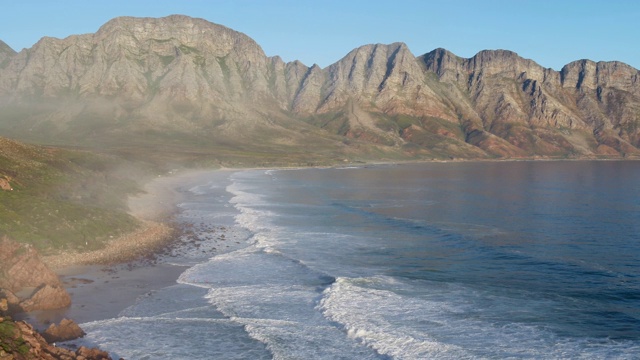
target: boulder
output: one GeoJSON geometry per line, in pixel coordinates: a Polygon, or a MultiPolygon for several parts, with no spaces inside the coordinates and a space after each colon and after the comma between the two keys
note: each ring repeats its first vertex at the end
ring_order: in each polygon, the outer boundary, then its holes
{"type": "Polygon", "coordinates": [[[71,303],[71,298],[65,289],[60,286],[43,285],[37,289],[28,299],[21,301],[19,306],[23,311],[28,312],[38,310],[43,310],[58,309],[68,307],[71,303]]]}
{"type": "Polygon", "coordinates": [[[20,244],[3,236],[0,240],[0,288],[7,289],[15,293],[24,287],[37,287],[46,284],[60,287],[61,283],[57,275],[42,262],[37,251],[33,246],[26,244],[20,244]]]}
{"type": "Polygon", "coordinates": [[[36,249],[32,246],[15,242],[6,237],[0,237],[0,298],[7,298],[8,313],[23,311],[46,310],[63,308],[71,305],[71,298],[63,286],[57,275],[42,262],[36,249]],[[37,288],[28,299],[19,299],[13,294],[30,287],[37,288]]]}
{"type": "Polygon", "coordinates": [[[100,350],[96,348],[89,348],[82,346],[76,351],[77,356],[79,357],[81,356],[89,360],[110,360],[109,354],[107,352],[100,350]]]}
{"type": "Polygon", "coordinates": [[[85,332],[72,320],[66,319],[62,319],[59,325],[51,324],[41,335],[50,343],[65,341],[76,339],[84,336],[85,332]]]}
{"type": "Polygon", "coordinates": [[[0,176],[0,190],[10,191],[14,190],[9,182],[9,180],[4,177],[0,176]]]}

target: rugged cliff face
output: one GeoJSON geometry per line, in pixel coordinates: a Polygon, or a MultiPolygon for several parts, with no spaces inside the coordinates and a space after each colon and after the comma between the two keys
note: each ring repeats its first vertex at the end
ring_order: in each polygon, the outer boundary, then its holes
{"type": "Polygon", "coordinates": [[[595,63],[587,60],[578,61],[567,65],[559,72],[543,68],[532,61],[520,58],[515,53],[506,51],[484,51],[469,59],[461,59],[441,48],[422,56],[427,68],[436,73],[441,81],[455,84],[464,93],[468,94],[475,110],[468,117],[474,120],[474,129],[481,129],[497,135],[529,154],[559,155],[567,153],[580,156],[595,154],[617,154],[634,155],[638,153],[638,132],[634,126],[640,119],[638,109],[638,71],[625,64],[614,62],[595,63]]]}
{"type": "MultiPolygon", "coordinates": [[[[224,112],[242,111],[242,107],[232,105],[252,101],[259,101],[268,91],[267,69],[269,61],[256,43],[244,35],[218,25],[181,16],[159,19],[116,18],[103,26],[94,34],[72,36],[65,39],[44,38],[32,47],[15,55],[4,69],[0,78],[0,87],[5,94],[13,93],[8,100],[13,101],[35,98],[74,100],[81,98],[86,104],[112,118],[137,117],[177,129],[190,125],[189,119],[217,118],[224,112]]],[[[81,106],[64,112],[63,116],[73,115],[86,111],[81,106]]]]}
{"type": "Polygon", "coordinates": [[[640,154],[640,87],[638,70],[619,62],[593,62],[586,60],[569,63],[559,73],[505,50],[483,51],[466,60],[440,48],[416,58],[403,43],[367,45],[356,49],[326,69],[267,57],[257,43],[245,35],[207,21],[177,15],[164,18],[117,18],[102,26],[95,34],[72,36],[65,39],[44,38],[35,45],[18,53],[0,47],[0,130],[13,136],[54,139],[67,143],[94,143],[124,144],[162,139],[200,149],[222,149],[258,153],[299,151],[327,157],[369,153],[428,158],[460,157],[465,158],[550,156],[559,157],[632,156],[640,154]]]}

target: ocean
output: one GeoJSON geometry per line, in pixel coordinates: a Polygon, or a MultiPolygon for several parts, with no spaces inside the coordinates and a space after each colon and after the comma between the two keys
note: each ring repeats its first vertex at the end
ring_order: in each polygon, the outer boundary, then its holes
{"type": "Polygon", "coordinates": [[[190,227],[190,239],[160,261],[189,266],[174,285],[145,295],[115,318],[80,324],[88,334],[82,342],[102,347],[114,356],[129,359],[632,359],[640,356],[640,161],[525,161],[404,164],[317,169],[239,171],[178,190],[186,197],[175,220],[190,227]]]}

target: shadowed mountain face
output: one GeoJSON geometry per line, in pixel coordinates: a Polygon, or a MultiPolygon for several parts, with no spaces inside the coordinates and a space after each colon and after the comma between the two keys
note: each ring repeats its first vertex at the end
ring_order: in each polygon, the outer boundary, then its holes
{"type": "Polygon", "coordinates": [[[483,51],[467,60],[440,48],[416,58],[403,43],[368,45],[355,49],[327,69],[267,57],[257,43],[245,35],[204,20],[180,16],[162,18],[117,18],[102,26],[95,34],[72,36],[65,39],[43,38],[31,48],[17,53],[0,42],[0,131],[6,135],[40,141],[79,145],[172,147],[181,151],[201,150],[250,154],[307,154],[306,158],[335,159],[346,157],[389,158],[475,158],[543,156],[556,157],[635,156],[640,154],[640,72],[624,63],[582,60],[568,64],[559,72],[547,69],[510,51],[483,51]]]}

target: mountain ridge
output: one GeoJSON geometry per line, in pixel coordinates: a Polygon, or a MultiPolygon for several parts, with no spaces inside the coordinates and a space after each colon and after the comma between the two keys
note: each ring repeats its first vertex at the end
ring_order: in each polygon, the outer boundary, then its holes
{"type": "Polygon", "coordinates": [[[10,58],[16,54],[15,50],[14,50],[7,44],[1,40],[0,41],[0,68],[4,67],[9,59],[10,58]]]}
{"type": "Polygon", "coordinates": [[[256,42],[244,34],[203,19],[174,15],[163,18],[120,17],[108,21],[94,34],[73,35],[63,39],[45,38],[18,53],[0,50],[0,105],[0,130],[8,135],[42,141],[45,136],[66,144],[80,145],[83,140],[111,144],[129,135],[154,133],[156,137],[183,137],[182,144],[197,143],[196,148],[252,151],[263,154],[306,153],[304,157],[403,159],[557,157],[585,158],[605,156],[626,157],[640,156],[640,71],[622,62],[573,61],[558,71],[544,67],[509,50],[484,50],[467,59],[440,48],[416,57],[404,43],[362,45],[327,67],[308,66],[298,61],[285,62],[278,56],[268,57],[256,42]]]}

